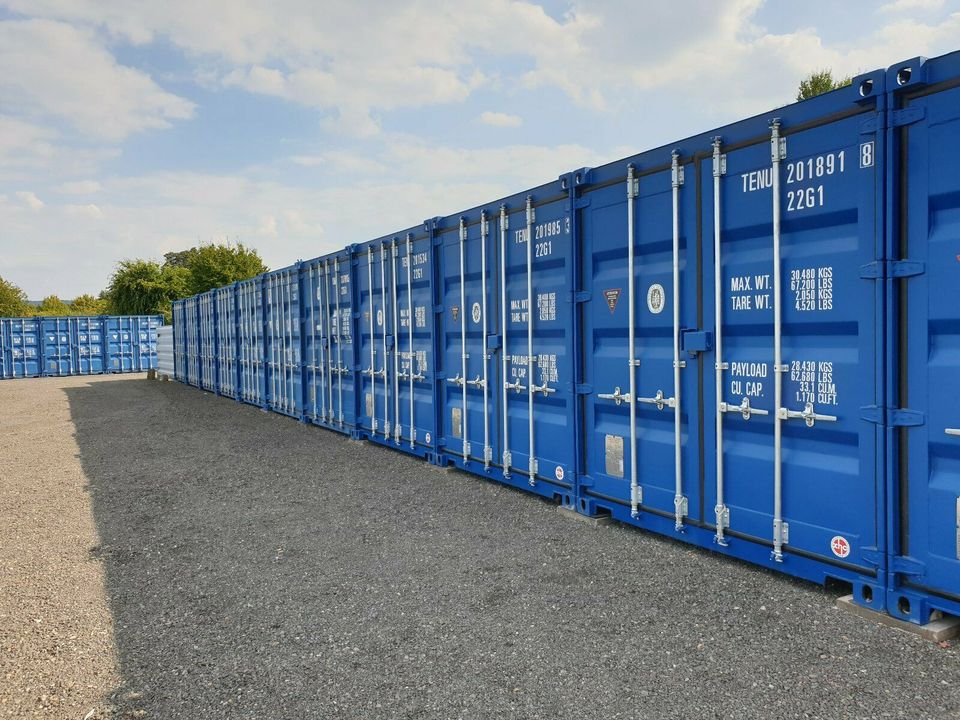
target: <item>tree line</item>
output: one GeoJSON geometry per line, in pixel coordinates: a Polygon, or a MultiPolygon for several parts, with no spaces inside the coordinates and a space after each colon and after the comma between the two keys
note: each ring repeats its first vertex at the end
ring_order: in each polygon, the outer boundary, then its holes
{"type": "Polygon", "coordinates": [[[140,259],[120,261],[111,277],[109,284],[97,297],[86,293],[66,302],[56,295],[46,296],[37,306],[28,302],[26,294],[18,286],[0,276],[0,317],[102,315],[163,315],[166,323],[171,321],[171,302],[235,282],[254,277],[268,270],[257,252],[240,244],[210,244],[191,248],[185,251],[166,253],[162,262],[140,259]]]}

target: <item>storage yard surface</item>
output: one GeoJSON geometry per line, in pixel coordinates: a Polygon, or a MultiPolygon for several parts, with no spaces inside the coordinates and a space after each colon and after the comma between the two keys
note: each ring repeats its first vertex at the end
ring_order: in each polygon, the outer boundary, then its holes
{"type": "Polygon", "coordinates": [[[836,594],[620,525],[596,528],[561,517],[554,506],[525,494],[173,383],[150,382],[137,375],[0,382],[3,429],[0,438],[0,716],[63,718],[497,718],[946,718],[960,715],[960,655],[955,647],[943,647],[835,610],[836,594]]]}

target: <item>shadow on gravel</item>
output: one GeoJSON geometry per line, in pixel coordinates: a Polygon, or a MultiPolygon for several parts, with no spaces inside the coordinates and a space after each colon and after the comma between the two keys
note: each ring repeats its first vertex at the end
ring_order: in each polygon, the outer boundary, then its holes
{"type": "Polygon", "coordinates": [[[837,613],[823,591],[621,527],[591,528],[560,518],[552,506],[488,483],[174,383],[117,379],[66,389],[102,546],[93,552],[104,565],[123,686],[117,697],[117,713],[139,711],[156,718],[380,718],[887,717],[946,717],[959,709],[957,655],[837,613]]]}

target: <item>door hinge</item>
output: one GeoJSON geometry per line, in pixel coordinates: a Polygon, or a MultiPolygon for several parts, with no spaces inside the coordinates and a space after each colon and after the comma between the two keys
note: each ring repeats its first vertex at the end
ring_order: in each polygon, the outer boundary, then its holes
{"type": "Polygon", "coordinates": [[[878,260],[860,266],[860,277],[864,279],[880,279],[885,277],[900,278],[911,277],[925,273],[925,265],[923,261],[901,260],[878,260]]]}
{"type": "Polygon", "coordinates": [[[921,106],[910,107],[893,111],[892,126],[897,127],[903,126],[915,123],[925,118],[925,108],[921,106]]]}
{"type": "Polygon", "coordinates": [[[578,477],[578,484],[582,487],[594,487],[595,483],[594,479],[588,475],[583,474],[578,477]]]}
{"type": "Polygon", "coordinates": [[[584,395],[588,395],[593,393],[593,386],[590,384],[583,383],[585,384],[576,384],[575,389],[576,394],[584,395]]]}
{"type": "Polygon", "coordinates": [[[907,427],[922,426],[925,422],[925,417],[923,412],[919,411],[915,411],[908,409],[903,408],[890,410],[887,424],[892,427],[907,427]]]}
{"type": "Polygon", "coordinates": [[[926,570],[925,564],[909,556],[893,556],[890,569],[894,572],[905,575],[921,576],[925,574],[926,570]]]}
{"type": "Polygon", "coordinates": [[[576,199],[574,203],[574,209],[583,209],[589,207],[591,203],[591,197],[582,197],[576,199]]]}
{"type": "Polygon", "coordinates": [[[592,291],[580,291],[575,293],[574,298],[575,303],[584,303],[588,302],[592,300],[592,291]]]}
{"type": "Polygon", "coordinates": [[[886,420],[885,415],[885,410],[883,407],[874,405],[860,407],[860,418],[865,421],[880,425],[884,425],[886,420]]]}
{"type": "Polygon", "coordinates": [[[883,566],[885,555],[876,548],[876,547],[863,547],[860,554],[862,559],[866,562],[877,567],[883,566]]]}

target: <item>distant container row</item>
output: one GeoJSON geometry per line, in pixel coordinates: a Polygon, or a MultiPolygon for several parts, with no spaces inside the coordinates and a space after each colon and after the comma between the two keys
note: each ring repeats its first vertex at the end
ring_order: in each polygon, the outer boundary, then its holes
{"type": "Polygon", "coordinates": [[[918,58],[855,78],[851,86],[777,111],[778,118],[756,117],[600,167],[577,169],[539,187],[173,304],[176,377],[198,387],[555,499],[587,515],[601,514],[817,583],[833,577],[851,584],[857,603],[920,623],[936,612],[960,614],[960,173],[960,53],[929,61],[918,58]]]}
{"type": "Polygon", "coordinates": [[[50,317],[0,318],[0,379],[46,376],[59,376],[140,372],[157,368],[157,330],[163,319],[157,316],[88,316],[83,317],[50,317]]]}

